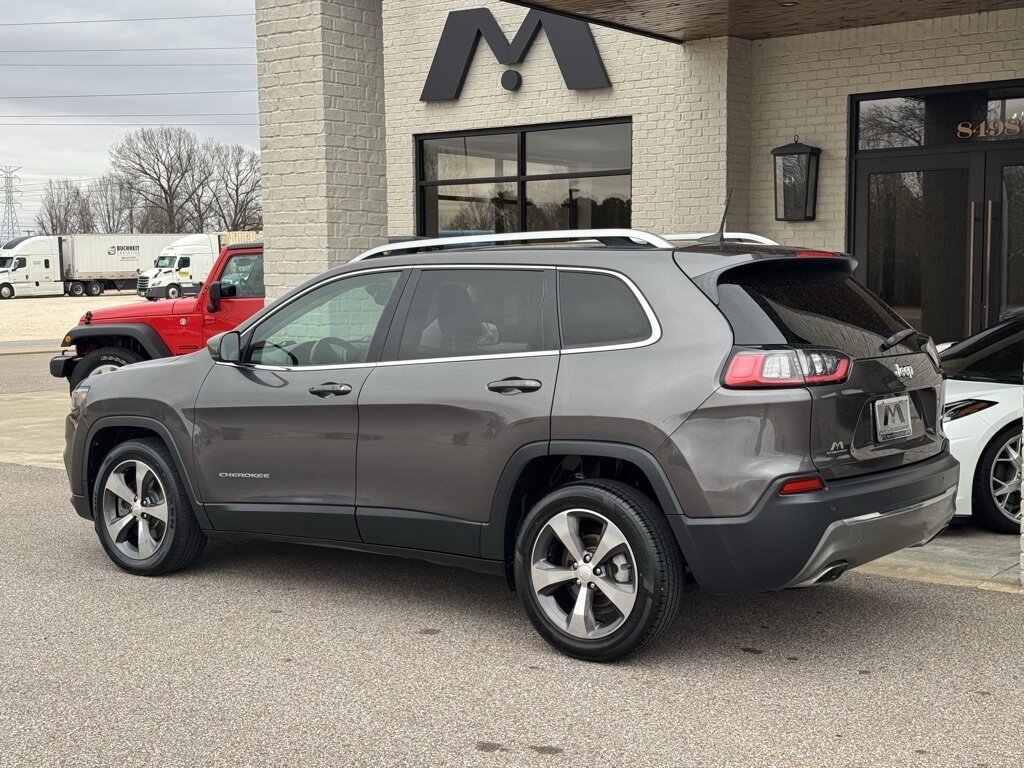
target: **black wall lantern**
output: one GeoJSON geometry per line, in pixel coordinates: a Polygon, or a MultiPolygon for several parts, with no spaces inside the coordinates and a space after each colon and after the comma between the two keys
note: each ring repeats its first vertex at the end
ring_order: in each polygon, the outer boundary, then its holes
{"type": "Polygon", "coordinates": [[[775,166],[775,217],[777,221],[809,221],[815,219],[819,160],[822,149],[801,143],[796,135],[794,142],[772,150],[775,166]]]}

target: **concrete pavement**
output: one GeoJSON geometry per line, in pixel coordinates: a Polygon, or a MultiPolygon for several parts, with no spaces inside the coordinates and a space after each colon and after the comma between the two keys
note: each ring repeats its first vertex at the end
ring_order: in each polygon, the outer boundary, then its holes
{"type": "Polygon", "coordinates": [[[649,652],[619,665],[590,665],[558,655],[538,637],[501,580],[423,563],[291,545],[211,543],[195,569],[151,580],[124,574],[105,557],[90,523],[75,516],[67,502],[66,478],[60,470],[0,465],[1,504],[0,765],[5,766],[527,766],[964,766],[1019,767],[1022,762],[1018,704],[1024,699],[1020,630],[1024,620],[1024,600],[1014,595],[853,574],[822,588],[744,597],[688,596],[667,635],[649,652]]]}

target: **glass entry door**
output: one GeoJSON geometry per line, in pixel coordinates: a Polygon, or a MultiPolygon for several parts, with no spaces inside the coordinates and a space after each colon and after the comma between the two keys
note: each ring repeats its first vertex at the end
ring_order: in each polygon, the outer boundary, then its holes
{"type": "Polygon", "coordinates": [[[863,282],[896,309],[910,324],[933,337],[937,342],[961,340],[979,327],[984,315],[982,201],[985,171],[983,158],[975,153],[907,158],[879,157],[859,161],[857,167],[855,211],[854,252],[859,261],[858,274],[863,282]]]}
{"type": "Polygon", "coordinates": [[[989,151],[986,156],[985,245],[985,282],[989,289],[984,301],[987,324],[996,322],[1015,310],[1024,309],[1024,149],[989,151]]]}

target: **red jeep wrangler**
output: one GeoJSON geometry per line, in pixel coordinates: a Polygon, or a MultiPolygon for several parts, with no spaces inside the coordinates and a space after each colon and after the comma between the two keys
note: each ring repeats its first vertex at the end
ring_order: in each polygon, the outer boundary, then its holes
{"type": "Polygon", "coordinates": [[[196,297],[146,302],[86,312],[77,326],[69,331],[62,340],[62,347],[75,347],[75,355],[62,354],[50,360],[50,372],[54,377],[67,378],[72,389],[88,376],[106,372],[143,360],[185,354],[201,349],[210,337],[233,328],[264,306],[265,296],[262,241],[225,246],[196,297]]]}

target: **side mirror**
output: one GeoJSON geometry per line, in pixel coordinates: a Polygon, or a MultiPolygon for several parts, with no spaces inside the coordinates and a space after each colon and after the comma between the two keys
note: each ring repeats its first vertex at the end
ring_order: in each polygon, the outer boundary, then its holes
{"type": "Polygon", "coordinates": [[[207,349],[212,359],[217,362],[231,363],[236,364],[240,362],[240,334],[236,331],[230,331],[218,335],[211,338],[207,343],[207,349]]]}
{"type": "Polygon", "coordinates": [[[209,312],[215,312],[217,308],[217,303],[221,297],[221,284],[218,280],[210,284],[207,295],[208,299],[208,303],[207,308],[209,312]]]}

